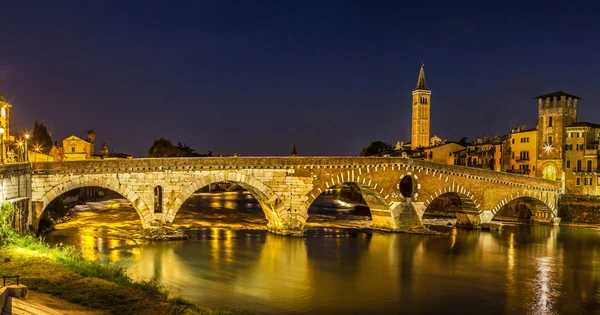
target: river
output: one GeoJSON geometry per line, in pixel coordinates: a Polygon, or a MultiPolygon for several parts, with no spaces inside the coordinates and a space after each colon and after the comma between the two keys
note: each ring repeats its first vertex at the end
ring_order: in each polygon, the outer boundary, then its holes
{"type": "Polygon", "coordinates": [[[186,227],[190,240],[165,242],[133,241],[120,238],[114,231],[136,229],[140,224],[139,218],[130,205],[120,202],[104,203],[101,210],[79,213],[76,218],[60,225],[45,237],[49,243],[75,245],[87,258],[123,266],[135,278],[155,277],[175,294],[179,294],[205,307],[239,307],[267,314],[385,314],[393,313],[420,314],[454,313],[469,314],[578,314],[600,312],[600,229],[564,226],[505,225],[502,231],[481,231],[440,226],[435,228],[450,234],[444,236],[416,235],[372,232],[368,208],[340,206],[334,203],[334,193],[323,193],[310,208],[305,238],[284,237],[265,232],[266,221],[258,204],[247,192],[197,193],[185,202],[173,225],[186,227]]]}

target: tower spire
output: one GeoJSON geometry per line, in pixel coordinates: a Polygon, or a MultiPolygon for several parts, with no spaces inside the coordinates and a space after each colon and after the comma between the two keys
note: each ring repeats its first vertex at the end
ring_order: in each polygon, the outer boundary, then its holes
{"type": "Polygon", "coordinates": [[[294,142],[293,147],[293,149],[291,155],[291,156],[295,156],[299,155],[297,153],[296,147],[296,145],[294,142]]]}
{"type": "Polygon", "coordinates": [[[426,81],[424,71],[424,63],[422,63],[419,75],[418,80],[416,87],[416,90],[427,90],[426,81]]]}

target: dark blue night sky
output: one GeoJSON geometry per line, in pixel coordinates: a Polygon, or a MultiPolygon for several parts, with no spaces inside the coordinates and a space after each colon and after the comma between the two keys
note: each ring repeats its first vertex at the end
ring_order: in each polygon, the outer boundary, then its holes
{"type": "Polygon", "coordinates": [[[536,96],[560,90],[582,97],[578,120],[600,123],[600,25],[597,4],[543,1],[536,4],[481,1],[457,5],[447,1],[198,1],[85,1],[3,1],[0,5],[0,76],[5,80],[1,87],[7,99],[13,104],[13,130],[31,129],[36,118],[53,130],[53,140],[59,141],[72,134],[83,137],[87,129],[95,129],[98,143],[107,142],[109,149],[145,158],[153,140],[161,137],[186,143],[201,153],[211,150],[216,154],[289,155],[295,141],[300,155],[357,155],[370,140],[408,141],[410,137],[411,91],[415,88],[420,64],[424,61],[428,85],[432,92],[432,133],[451,140],[509,133],[512,121],[534,127],[537,117],[536,96]]]}

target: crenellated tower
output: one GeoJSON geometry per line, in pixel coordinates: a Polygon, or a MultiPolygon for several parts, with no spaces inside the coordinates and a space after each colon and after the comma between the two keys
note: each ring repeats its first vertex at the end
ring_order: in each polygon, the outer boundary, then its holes
{"type": "Polygon", "coordinates": [[[566,131],[565,127],[577,121],[577,113],[579,97],[561,91],[536,97],[538,101],[537,149],[538,153],[536,176],[554,180],[561,180],[563,171],[564,148],[566,143],[566,131]]]}
{"type": "Polygon", "coordinates": [[[416,88],[412,93],[412,125],[411,148],[413,150],[420,147],[429,147],[430,130],[430,99],[431,91],[427,89],[426,81],[424,71],[424,64],[422,64],[420,71],[416,88]]]}

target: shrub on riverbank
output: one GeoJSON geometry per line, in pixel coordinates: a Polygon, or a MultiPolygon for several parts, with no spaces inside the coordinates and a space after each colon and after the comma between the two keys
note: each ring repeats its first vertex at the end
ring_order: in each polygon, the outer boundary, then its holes
{"type": "Polygon", "coordinates": [[[212,310],[200,308],[188,300],[181,297],[170,298],[167,289],[158,283],[156,278],[143,281],[134,281],[126,274],[125,270],[115,265],[104,264],[84,259],[81,254],[72,247],[51,247],[41,238],[37,238],[31,235],[23,235],[18,233],[11,227],[14,210],[11,205],[4,204],[0,209],[0,258],[0,274],[21,275],[22,282],[28,285],[30,289],[54,295],[74,303],[118,314],[237,314],[242,312],[235,310],[212,310]]]}

